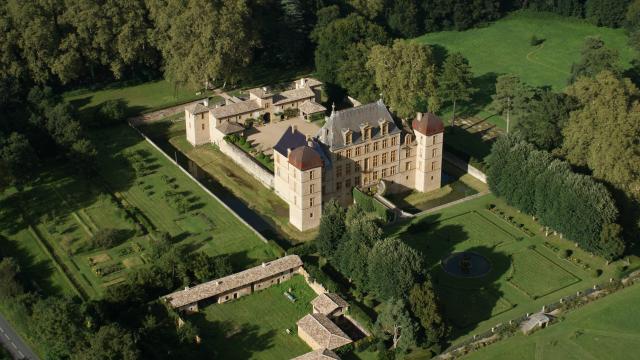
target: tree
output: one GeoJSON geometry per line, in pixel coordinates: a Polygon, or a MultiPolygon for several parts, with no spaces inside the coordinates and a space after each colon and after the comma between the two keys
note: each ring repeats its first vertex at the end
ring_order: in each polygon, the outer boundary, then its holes
{"type": "Polygon", "coordinates": [[[375,86],[374,75],[366,66],[370,50],[364,43],[358,43],[347,49],[345,53],[346,57],[337,74],[337,83],[345,89],[346,89],[349,95],[364,103],[375,101],[379,96],[380,90],[375,86]]]}
{"type": "Polygon", "coordinates": [[[451,101],[453,105],[452,125],[455,125],[455,118],[457,101],[469,101],[472,95],[475,91],[472,86],[473,74],[467,59],[460,53],[453,53],[448,55],[443,65],[443,69],[439,79],[438,90],[444,101],[451,101]]]}
{"type": "Polygon", "coordinates": [[[496,83],[496,91],[495,95],[492,95],[492,108],[499,113],[506,115],[507,125],[507,133],[509,133],[511,115],[520,116],[526,113],[527,106],[530,102],[534,95],[533,89],[529,86],[521,81],[518,75],[510,74],[498,76],[496,83]]]}
{"type": "Polygon", "coordinates": [[[425,109],[418,109],[419,104],[428,104],[428,110],[435,113],[439,108],[439,101],[437,93],[437,80],[435,60],[431,48],[419,43],[396,40],[392,46],[377,45],[372,48],[367,65],[374,74],[376,84],[379,89],[383,89],[383,97],[387,103],[398,116],[406,119],[415,115],[416,111],[425,109]]]}
{"type": "Polygon", "coordinates": [[[430,32],[442,30],[465,30],[477,24],[486,23],[497,19],[502,16],[503,10],[499,1],[483,0],[427,0],[422,2],[423,13],[424,17],[424,26],[426,31],[430,32]]]}
{"type": "Polygon", "coordinates": [[[38,159],[33,148],[25,136],[14,132],[5,140],[0,139],[0,161],[7,170],[10,179],[12,183],[21,185],[27,180],[33,172],[38,162],[38,159]]]}
{"type": "Polygon", "coordinates": [[[107,126],[123,122],[125,121],[127,110],[127,106],[125,101],[121,99],[115,99],[111,100],[108,100],[102,103],[99,110],[99,120],[101,120],[100,125],[107,126]]]}
{"type": "Polygon", "coordinates": [[[586,0],[586,18],[598,26],[617,27],[623,24],[628,5],[631,0],[586,0]]]}
{"type": "Polygon", "coordinates": [[[85,348],[84,338],[82,331],[82,322],[83,318],[79,306],[70,299],[58,297],[48,297],[39,301],[33,306],[32,313],[29,323],[30,330],[34,338],[42,347],[46,352],[47,358],[55,359],[60,358],[68,358],[78,350],[85,348]]]}
{"type": "Polygon", "coordinates": [[[393,298],[399,299],[406,298],[413,284],[421,280],[424,270],[423,260],[416,251],[397,238],[388,238],[376,243],[370,253],[368,261],[368,276],[369,288],[381,299],[387,300],[393,298]]]}
{"type": "Polygon", "coordinates": [[[567,89],[567,93],[579,102],[581,108],[572,112],[563,131],[564,139],[562,149],[571,163],[580,166],[588,166],[593,172],[594,177],[606,181],[635,199],[640,199],[640,145],[637,140],[640,136],[640,91],[627,79],[619,80],[613,73],[605,71],[593,79],[583,78],[567,89]]]}
{"type": "Polygon", "coordinates": [[[604,41],[597,37],[586,37],[581,52],[581,62],[572,64],[570,83],[574,83],[581,77],[594,77],[602,71],[609,71],[617,75],[620,73],[619,62],[619,55],[617,50],[610,48],[605,45],[604,41]]]}
{"type": "Polygon", "coordinates": [[[514,129],[518,130],[525,140],[535,145],[540,149],[550,151],[562,146],[562,130],[568,120],[570,111],[574,109],[575,105],[573,99],[565,94],[561,94],[555,93],[550,90],[544,90],[539,97],[532,100],[529,107],[529,111],[523,115],[514,129]]]}
{"type": "Polygon", "coordinates": [[[23,289],[22,286],[17,279],[17,277],[20,272],[20,268],[17,262],[12,258],[8,257],[2,258],[0,255],[0,299],[10,298],[15,297],[23,293],[23,289]]]}
{"type": "Polygon", "coordinates": [[[446,324],[442,316],[438,299],[434,291],[430,279],[426,279],[423,283],[414,285],[411,290],[409,296],[409,301],[413,314],[419,319],[425,334],[427,344],[437,344],[442,342],[449,333],[450,329],[446,324]]]}
{"type": "Polygon", "coordinates": [[[418,36],[421,30],[418,17],[419,15],[419,10],[417,2],[414,0],[396,0],[391,3],[386,15],[386,21],[391,31],[401,37],[408,38],[412,38],[418,36]]]}
{"type": "Polygon", "coordinates": [[[406,352],[411,347],[416,345],[416,326],[408,312],[404,300],[392,299],[388,300],[382,309],[376,322],[376,327],[381,337],[385,338],[390,337],[392,342],[392,349],[401,354],[406,352]]]}
{"type": "Polygon", "coordinates": [[[352,6],[355,10],[363,16],[371,20],[376,19],[382,12],[385,6],[385,0],[348,0],[348,4],[352,6]]]}
{"type": "Polygon", "coordinates": [[[345,210],[335,199],[331,199],[324,207],[316,240],[316,247],[321,255],[327,258],[331,258],[334,254],[345,232],[345,210]]]}
{"type": "Polygon", "coordinates": [[[114,360],[118,359],[127,360],[134,360],[140,358],[140,354],[135,344],[132,334],[117,325],[110,324],[100,327],[97,333],[93,334],[89,337],[89,347],[78,352],[70,358],[74,360],[114,360]]]}

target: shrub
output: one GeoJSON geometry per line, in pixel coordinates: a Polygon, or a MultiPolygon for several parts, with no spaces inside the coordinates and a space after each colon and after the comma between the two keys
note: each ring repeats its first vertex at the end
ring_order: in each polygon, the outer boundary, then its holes
{"type": "Polygon", "coordinates": [[[603,272],[604,271],[600,269],[596,269],[592,271],[592,277],[597,278],[601,276],[603,272]]]}
{"type": "Polygon", "coordinates": [[[284,110],[283,114],[286,119],[298,116],[299,112],[299,109],[295,108],[289,108],[284,110]]]}
{"type": "Polygon", "coordinates": [[[124,121],[126,116],[127,108],[126,102],[121,99],[117,99],[113,100],[108,100],[103,103],[100,107],[98,112],[100,122],[99,126],[108,126],[116,124],[124,121]]]}
{"type": "Polygon", "coordinates": [[[256,120],[252,118],[249,118],[245,120],[244,124],[245,128],[249,129],[250,128],[253,126],[256,121],[256,120]]]}
{"type": "Polygon", "coordinates": [[[532,35],[532,36],[530,39],[530,45],[533,46],[537,46],[543,43],[544,41],[544,39],[541,39],[536,36],[537,35],[532,35]]]}
{"type": "Polygon", "coordinates": [[[314,254],[317,250],[316,245],[314,241],[309,241],[291,248],[286,252],[289,254],[293,254],[301,256],[306,256],[314,254]]]}
{"type": "Polygon", "coordinates": [[[90,242],[90,246],[93,248],[110,248],[115,246],[121,243],[125,239],[126,235],[123,231],[119,231],[114,229],[100,229],[91,237],[90,242]]]}
{"type": "Polygon", "coordinates": [[[573,253],[573,251],[569,249],[566,249],[562,251],[560,255],[563,259],[566,259],[570,257],[573,253]]]}
{"type": "Polygon", "coordinates": [[[354,348],[353,342],[343,346],[339,348],[335,349],[336,354],[342,357],[353,352],[354,348]]]}

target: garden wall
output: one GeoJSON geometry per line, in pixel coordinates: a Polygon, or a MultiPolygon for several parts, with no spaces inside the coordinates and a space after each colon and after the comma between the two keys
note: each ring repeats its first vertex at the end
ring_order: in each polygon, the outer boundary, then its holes
{"type": "Polygon", "coordinates": [[[265,186],[270,189],[274,189],[274,175],[266,170],[251,157],[235,145],[225,141],[220,141],[219,144],[220,151],[229,157],[237,164],[265,186]]]}
{"type": "Polygon", "coordinates": [[[458,168],[464,171],[475,178],[482,182],[486,184],[487,180],[486,174],[471,165],[467,162],[461,159],[449,152],[444,152],[443,156],[446,161],[458,168]]]}

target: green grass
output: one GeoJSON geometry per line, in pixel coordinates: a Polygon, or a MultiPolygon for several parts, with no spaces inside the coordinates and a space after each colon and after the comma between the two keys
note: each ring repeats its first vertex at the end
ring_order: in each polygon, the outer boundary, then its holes
{"type": "MultiPolygon", "coordinates": [[[[609,277],[613,277],[621,261],[607,265],[604,259],[593,257],[577,248],[570,241],[554,236],[546,237],[539,231],[541,227],[528,216],[521,214],[490,194],[424,216],[412,222],[422,225],[416,231],[408,231],[408,224],[403,224],[387,229],[388,235],[399,237],[423,254],[426,266],[434,281],[438,295],[443,299],[445,316],[454,327],[453,342],[529,312],[537,311],[544,305],[557,301],[560,297],[568,295],[606,281],[609,277]],[[473,251],[486,257],[491,265],[491,271],[486,276],[479,278],[461,278],[450,275],[442,269],[441,261],[452,252],[473,251]],[[508,216],[512,216],[517,224],[522,224],[534,232],[534,236],[527,235],[523,231],[487,209],[490,203],[495,204],[508,216]],[[572,261],[561,259],[562,249],[572,249],[572,261]],[[592,275],[595,269],[601,269],[604,273],[596,279],[592,275]],[[544,245],[545,241],[557,250],[544,245]]],[[[630,269],[637,269],[640,265],[640,259],[632,256],[630,269]]]]}
{"type": "Polygon", "coordinates": [[[569,313],[565,315],[565,319],[545,329],[528,336],[520,334],[470,354],[464,359],[475,360],[490,359],[495,360],[516,358],[521,359],[613,359],[630,359],[633,352],[638,350],[640,342],[640,328],[638,324],[640,316],[634,309],[640,298],[640,286],[635,285],[608,296],[569,313]]]}
{"type": "Polygon", "coordinates": [[[213,304],[201,310],[201,313],[187,317],[199,327],[203,346],[208,349],[207,353],[216,354],[216,358],[232,360],[237,359],[272,359],[276,360],[287,359],[301,355],[312,350],[296,335],[297,329],[296,322],[312,310],[310,303],[316,296],[312,289],[307,285],[303,277],[296,274],[292,279],[266,289],[224,304],[213,304]],[[291,292],[297,299],[296,303],[291,302],[282,294],[290,288],[291,292]],[[285,333],[287,329],[291,330],[290,334],[285,333]]]}

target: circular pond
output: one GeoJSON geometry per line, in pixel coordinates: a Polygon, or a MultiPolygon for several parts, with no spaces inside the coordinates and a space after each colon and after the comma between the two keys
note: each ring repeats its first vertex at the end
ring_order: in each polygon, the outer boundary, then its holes
{"type": "Polygon", "coordinates": [[[491,268],[490,262],[483,256],[474,252],[457,252],[450,255],[442,261],[442,265],[445,272],[452,276],[470,278],[475,278],[484,276],[490,272],[491,268]]]}

